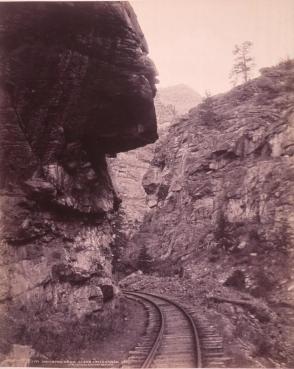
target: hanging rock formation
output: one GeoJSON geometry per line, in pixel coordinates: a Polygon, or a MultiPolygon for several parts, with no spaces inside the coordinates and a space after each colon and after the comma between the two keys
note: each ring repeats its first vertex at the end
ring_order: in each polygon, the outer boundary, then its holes
{"type": "MultiPolygon", "coordinates": [[[[46,354],[65,338],[74,339],[69,333],[79,321],[80,332],[94,322],[95,331],[109,326],[114,309],[118,306],[118,290],[112,279],[112,253],[110,245],[113,240],[113,231],[111,223],[120,202],[112,186],[105,155],[133,149],[153,142],[158,138],[154,105],[156,74],[153,64],[147,56],[148,48],[133,11],[127,2],[107,2],[83,3],[0,3],[1,73],[1,125],[0,129],[1,165],[1,266],[0,305],[1,333],[0,348],[3,355],[11,352],[11,345],[27,344],[46,354]]],[[[74,338],[78,344],[78,334],[74,338]]]]}

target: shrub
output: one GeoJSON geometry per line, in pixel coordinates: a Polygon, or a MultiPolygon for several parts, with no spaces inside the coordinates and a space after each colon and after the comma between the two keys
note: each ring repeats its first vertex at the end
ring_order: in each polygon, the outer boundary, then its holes
{"type": "Polygon", "coordinates": [[[208,125],[217,121],[217,116],[214,110],[214,104],[213,99],[208,91],[207,93],[206,91],[206,96],[203,101],[199,106],[198,114],[203,123],[206,123],[204,124],[208,125]]]}

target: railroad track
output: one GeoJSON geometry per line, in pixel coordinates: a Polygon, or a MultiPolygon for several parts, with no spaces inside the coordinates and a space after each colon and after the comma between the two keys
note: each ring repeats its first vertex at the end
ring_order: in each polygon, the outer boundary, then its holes
{"type": "Polygon", "coordinates": [[[224,358],[222,339],[215,330],[204,317],[199,318],[195,316],[195,310],[178,303],[166,297],[156,295],[144,292],[130,292],[126,291],[125,294],[130,300],[135,300],[141,303],[147,312],[148,322],[145,335],[139,341],[137,345],[129,354],[128,358],[122,364],[122,368],[189,368],[214,367],[224,367],[229,358],[224,358]]]}

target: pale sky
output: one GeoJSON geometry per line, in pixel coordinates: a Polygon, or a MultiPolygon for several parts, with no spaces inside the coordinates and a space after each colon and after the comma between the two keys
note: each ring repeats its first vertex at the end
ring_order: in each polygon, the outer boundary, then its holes
{"type": "Polygon", "coordinates": [[[228,78],[233,62],[233,56],[232,52],[234,45],[248,40],[253,42],[252,54],[255,58],[257,74],[259,68],[273,65],[288,57],[294,58],[294,0],[133,0],[131,3],[136,13],[150,49],[150,56],[156,64],[159,73],[160,87],[183,83],[187,84],[203,95],[207,89],[213,94],[226,91],[232,87],[228,78]]]}

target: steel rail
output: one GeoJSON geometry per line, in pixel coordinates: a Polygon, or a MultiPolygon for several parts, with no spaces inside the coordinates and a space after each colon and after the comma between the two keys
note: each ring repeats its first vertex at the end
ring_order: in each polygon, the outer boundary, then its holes
{"type": "Polygon", "coordinates": [[[161,343],[161,341],[163,337],[165,321],[164,315],[162,311],[158,305],[151,300],[136,293],[135,293],[127,291],[123,292],[127,295],[130,295],[138,297],[147,301],[153,305],[155,307],[159,314],[160,320],[160,329],[158,333],[155,341],[143,364],[142,364],[141,368],[149,368],[151,365],[153,361],[159,347],[161,343]]]}
{"type": "Polygon", "coordinates": [[[172,305],[176,306],[185,316],[188,320],[192,329],[195,347],[195,352],[194,350],[196,367],[198,368],[202,368],[202,358],[200,340],[198,332],[195,321],[185,308],[176,302],[169,299],[169,298],[158,295],[145,292],[135,292],[125,291],[126,294],[130,294],[144,299],[153,304],[157,309],[160,313],[163,324],[162,322],[161,326],[160,331],[154,345],[151,350],[142,367],[143,368],[151,367],[150,366],[160,345],[163,336],[164,326],[164,316],[159,306],[153,301],[141,295],[146,295],[152,297],[163,300],[167,302],[172,305]]]}

